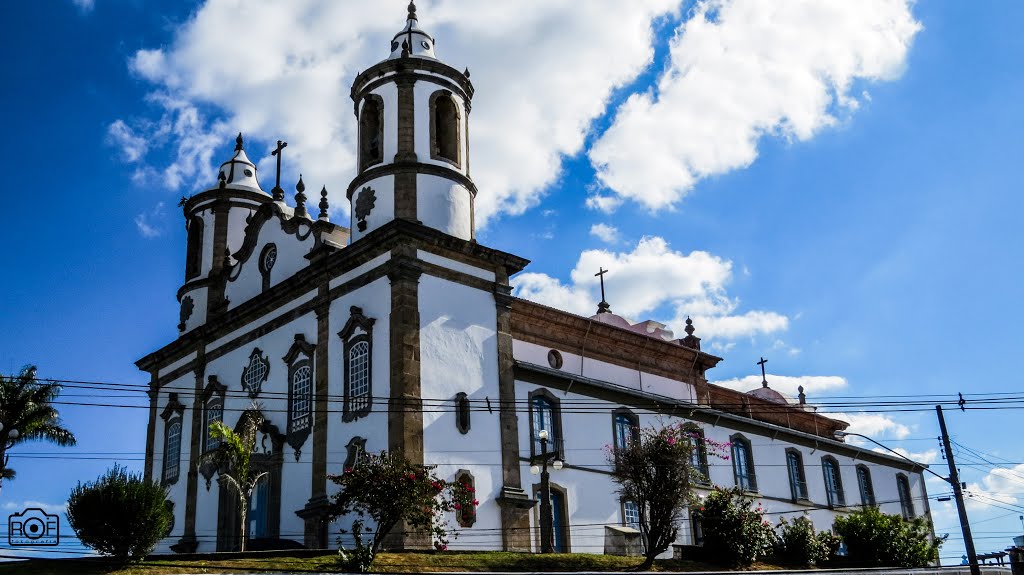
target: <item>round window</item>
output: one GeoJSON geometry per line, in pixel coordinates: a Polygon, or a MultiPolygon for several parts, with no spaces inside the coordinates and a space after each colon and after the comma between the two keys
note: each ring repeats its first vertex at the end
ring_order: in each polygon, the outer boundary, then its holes
{"type": "Polygon", "coordinates": [[[251,177],[253,176],[253,172],[249,169],[248,168],[243,171],[246,177],[251,177]]]}
{"type": "Polygon", "coordinates": [[[424,41],[421,41],[421,46],[425,49],[429,50],[430,48],[430,44],[426,40],[422,40],[424,41]]]}
{"type": "Polygon", "coordinates": [[[548,353],[548,361],[550,366],[555,369],[561,369],[563,363],[563,359],[561,354],[556,350],[550,350],[548,353]]]}
{"type": "Polygon", "coordinates": [[[273,267],[276,262],[277,256],[277,247],[273,244],[268,244],[264,250],[260,262],[260,267],[263,273],[268,273],[273,267]]]}

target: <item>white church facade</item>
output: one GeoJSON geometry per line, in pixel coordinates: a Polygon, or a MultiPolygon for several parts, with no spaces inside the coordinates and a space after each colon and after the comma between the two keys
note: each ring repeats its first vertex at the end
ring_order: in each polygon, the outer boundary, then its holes
{"type": "MultiPolygon", "coordinates": [[[[765,386],[746,394],[709,384],[706,375],[721,359],[703,351],[691,325],[680,340],[655,321],[634,324],[612,313],[604,301],[593,317],[579,316],[514,297],[508,279],[528,266],[525,259],[476,243],[469,138],[473,86],[468,75],[436,59],[433,38],[421,30],[412,4],[406,27],[395,36],[389,57],[356,76],[351,92],[359,128],[357,173],[347,190],[352,220],[345,227],[329,220],[326,189],[319,194],[317,210],[309,211],[301,178],[292,203],[278,184],[266,193],[239,137],[233,157],[223,164],[217,184],[188,198],[182,205],[188,233],[185,282],[176,293],[181,307],[178,339],[136,362],[151,378],[145,474],[168,487],[175,514],[174,527],[157,552],[207,552],[236,549],[239,526],[233,498],[218,484],[216,470],[199,464],[203,452],[216,446],[206,430],[216,420],[235,427],[257,401],[267,422],[260,431],[255,466],[269,472],[253,494],[249,531],[251,539],[290,540],[311,548],[335,547],[341,523],[329,523],[323,514],[334,484],[326,478],[356,461],[359,453],[400,450],[413,462],[435,466],[439,476],[472,482],[479,500],[475,522],[458,525],[452,549],[539,550],[539,479],[530,473],[544,428],[564,467],[551,475],[555,550],[602,553],[605,528],[634,522],[632,504],[618,500],[603,450],[637,427],[684,420],[699,423],[708,438],[733,444],[730,460],[697,458],[714,485],[745,487],[776,517],[804,513],[825,530],[837,514],[869,504],[906,516],[930,515],[922,466],[834,439],[847,424],[816,413],[803,399],[793,402],[765,386]]],[[[700,543],[700,530],[687,523],[678,543],[700,543]]],[[[409,535],[408,547],[423,542],[409,535]]]]}

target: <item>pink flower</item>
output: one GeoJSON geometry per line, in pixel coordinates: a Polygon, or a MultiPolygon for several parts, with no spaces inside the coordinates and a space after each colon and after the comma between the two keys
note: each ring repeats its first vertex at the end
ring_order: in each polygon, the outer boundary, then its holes
{"type": "Polygon", "coordinates": [[[461,510],[462,507],[461,504],[457,503],[454,505],[454,509],[459,510],[461,510]]]}
{"type": "Polygon", "coordinates": [[[474,505],[479,505],[479,501],[475,499],[474,499],[472,503],[474,505]]]}
{"type": "Polygon", "coordinates": [[[675,445],[676,443],[676,439],[673,437],[669,437],[667,440],[668,444],[671,445],[675,445]]]}

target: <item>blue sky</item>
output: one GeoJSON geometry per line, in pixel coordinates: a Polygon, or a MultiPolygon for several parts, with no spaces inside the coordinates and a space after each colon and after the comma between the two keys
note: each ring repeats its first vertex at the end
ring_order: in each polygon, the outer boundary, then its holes
{"type": "MultiPolygon", "coordinates": [[[[726,359],[709,377],[743,387],[763,355],[779,389],[805,383],[810,401],[825,397],[1018,392],[1021,307],[1019,158],[1022,154],[1024,40],[1017,29],[1024,7],[1008,0],[977,6],[957,2],[877,0],[813,14],[801,2],[764,15],[767,33],[746,1],[722,0],[707,14],[699,5],[650,0],[625,7],[607,1],[572,10],[571,3],[547,2],[515,9],[451,0],[420,4],[420,23],[437,37],[439,57],[458,68],[470,66],[477,89],[471,121],[474,176],[480,186],[482,243],[532,259],[518,293],[586,314],[597,305],[596,266],[609,267],[608,296],[614,310],[635,320],[658,319],[681,333],[680,318],[691,315],[709,350],[726,359]],[[503,21],[510,39],[482,29],[481,22],[503,21]],[[722,60],[716,45],[738,57],[722,60]]],[[[176,290],[182,281],[185,237],[176,199],[212,185],[212,169],[229,154],[240,129],[269,182],[268,146],[279,137],[290,141],[285,181],[303,171],[307,184],[332,189],[333,218],[347,219],[341,193],[351,176],[353,120],[346,93],[355,73],[387,55],[387,36],[402,25],[404,1],[381,6],[305,0],[289,14],[252,3],[240,18],[229,2],[59,1],[3,4],[5,66],[0,149],[10,214],[0,232],[5,249],[0,314],[0,369],[8,373],[34,363],[46,378],[145,384],[132,362],[176,337],[176,290]]],[[[28,500],[59,506],[77,481],[93,479],[116,460],[140,468],[145,436],[145,410],[66,406],[61,411],[80,443],[54,459],[37,458],[55,450],[42,444],[20,446],[11,457],[20,478],[3,486],[0,507],[17,510],[28,500]]],[[[961,469],[977,496],[969,508],[980,552],[1003,549],[1022,528],[1024,469],[1017,410],[948,412],[953,439],[1013,471],[999,471],[965,449],[961,469]]],[[[934,412],[896,413],[866,418],[850,409],[860,430],[939,466],[934,412]]],[[[948,504],[933,502],[937,533],[952,533],[943,557],[960,557],[955,518],[948,504]]],[[[67,388],[67,402],[94,401],[87,390],[67,388]]],[[[110,401],[144,405],[144,397],[110,401]]]]}

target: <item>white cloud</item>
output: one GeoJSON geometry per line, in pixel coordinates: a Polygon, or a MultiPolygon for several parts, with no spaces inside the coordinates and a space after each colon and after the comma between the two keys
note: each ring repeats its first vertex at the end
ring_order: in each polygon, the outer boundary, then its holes
{"type": "Polygon", "coordinates": [[[2,505],[4,510],[14,513],[20,513],[27,509],[34,508],[42,509],[45,513],[53,514],[66,512],[66,503],[53,504],[32,500],[25,500],[18,502],[6,502],[2,505]]]}
{"type": "Polygon", "coordinates": [[[1020,494],[1024,493],[1024,463],[1012,467],[1004,468],[995,468],[990,471],[977,483],[968,483],[966,491],[970,495],[966,500],[969,508],[991,508],[991,503],[1007,505],[1017,505],[1020,500],[1020,494]]]}
{"type": "Polygon", "coordinates": [[[118,120],[108,126],[107,135],[107,140],[109,144],[118,148],[121,154],[122,159],[126,162],[135,162],[139,161],[144,157],[148,150],[148,144],[146,138],[138,134],[138,132],[130,127],[122,120],[118,120]]]}
{"type": "Polygon", "coordinates": [[[72,0],[72,2],[75,6],[77,8],[84,13],[90,12],[94,9],[95,5],[95,0],[72,0]]]}
{"type": "MultiPolygon", "coordinates": [[[[289,2],[206,0],[179,29],[169,47],[140,49],[129,62],[133,71],[153,84],[160,120],[152,123],[155,132],[170,124],[165,144],[177,151],[170,166],[157,166],[169,188],[213,185],[207,150],[217,150],[218,160],[230,152],[232,132],[241,130],[253,141],[272,142],[279,138],[289,141],[286,170],[301,171],[314,188],[325,182],[332,193],[332,205],[343,205],[343,191],[353,175],[355,125],[348,89],[355,74],[388,56],[391,36],[404,25],[405,0],[384,5],[353,0],[295,0],[289,2]],[[224,123],[203,130],[212,119],[224,123]]],[[[482,191],[476,202],[477,223],[481,226],[498,213],[518,213],[537,204],[545,188],[558,180],[563,156],[580,153],[593,120],[604,113],[613,90],[632,81],[653,61],[653,21],[679,11],[679,0],[636,0],[627,4],[616,0],[527,0],[516,3],[445,0],[418,3],[421,26],[437,38],[439,58],[459,69],[469,67],[478,95],[472,114],[473,177],[482,191]]],[[[268,173],[265,148],[252,147],[254,160],[263,155],[262,174],[268,173]]]]}
{"type": "MultiPolygon", "coordinates": [[[[904,457],[916,462],[924,464],[931,464],[938,460],[939,452],[937,449],[931,449],[921,452],[912,452],[904,448],[896,447],[891,449],[904,457]]],[[[891,455],[891,452],[879,447],[875,447],[871,450],[882,454],[891,455]]]]}
{"type": "Polygon", "coordinates": [[[589,234],[608,244],[615,244],[619,242],[619,231],[616,227],[602,223],[598,223],[591,226],[589,234]]]}
{"type": "Polygon", "coordinates": [[[914,0],[701,0],[670,44],[670,63],[660,77],[655,90],[631,95],[618,109],[614,122],[588,153],[601,183],[619,197],[631,199],[651,209],[671,207],[702,178],[746,167],[756,159],[759,140],[766,135],[804,141],[839,121],[838,116],[854,111],[860,103],[850,93],[856,80],[886,81],[901,75],[911,42],[921,27],[909,10],[914,0]]]}
{"type": "Polygon", "coordinates": [[[665,318],[653,318],[667,324],[681,337],[686,316],[692,317],[698,336],[708,339],[731,339],[786,330],[789,321],[785,316],[769,311],[750,311],[735,315],[740,301],[727,295],[726,286],[732,278],[732,263],[702,251],[696,251],[686,254],[672,250],[664,239],[657,237],[646,237],[641,239],[632,252],[615,252],[604,250],[588,250],[583,252],[570,275],[571,283],[567,284],[542,273],[523,273],[513,279],[517,296],[581,315],[593,315],[600,299],[599,280],[594,274],[601,267],[610,270],[605,277],[608,299],[614,312],[630,319],[647,319],[646,314],[669,315],[665,318]]]}
{"type": "Polygon", "coordinates": [[[621,198],[615,195],[604,195],[596,193],[587,197],[585,204],[590,209],[599,211],[608,214],[614,213],[623,202],[621,198]]]}
{"type": "MultiPolygon", "coordinates": [[[[853,433],[859,433],[877,439],[905,439],[911,434],[911,428],[884,414],[859,412],[857,413],[828,413],[828,417],[848,422],[850,426],[846,431],[853,433]]],[[[849,441],[856,444],[864,443],[859,438],[851,437],[849,441]]]]}
{"type": "MultiPolygon", "coordinates": [[[[799,392],[799,387],[803,386],[805,394],[809,397],[819,393],[846,388],[848,383],[845,378],[838,376],[786,376],[767,374],[767,379],[771,388],[784,394],[789,395],[795,398],[799,392]]],[[[751,375],[747,377],[711,382],[716,385],[745,392],[761,387],[762,380],[760,375],[751,375]]]]}
{"type": "Polygon", "coordinates": [[[162,221],[164,218],[164,202],[159,202],[153,209],[148,212],[140,213],[135,216],[134,221],[140,234],[146,238],[155,238],[163,235],[162,221]]]}

